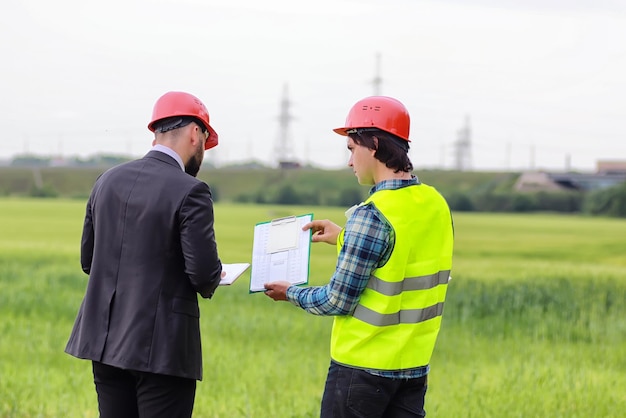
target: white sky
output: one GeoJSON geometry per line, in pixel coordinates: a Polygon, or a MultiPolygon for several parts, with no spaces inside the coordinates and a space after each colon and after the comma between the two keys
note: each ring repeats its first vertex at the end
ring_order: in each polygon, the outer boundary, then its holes
{"type": "Polygon", "coordinates": [[[146,129],[155,99],[168,90],[183,90],[198,96],[208,107],[213,128],[220,134],[220,145],[204,157],[220,164],[255,159],[274,163],[279,130],[278,118],[284,85],[288,85],[294,119],[289,127],[296,159],[329,168],[344,167],[346,162],[345,140],[331,131],[343,124],[349,109],[357,100],[372,94],[377,54],[381,57],[382,94],[396,97],[406,105],[412,117],[411,154],[415,167],[453,167],[453,144],[468,115],[472,132],[472,162],[475,169],[565,168],[568,158],[573,169],[593,170],[597,159],[626,159],[626,0],[320,0],[305,2],[289,0],[2,0],[0,7],[0,160],[25,152],[42,155],[87,156],[100,152],[141,156],[149,149],[153,135],[146,129]]]}

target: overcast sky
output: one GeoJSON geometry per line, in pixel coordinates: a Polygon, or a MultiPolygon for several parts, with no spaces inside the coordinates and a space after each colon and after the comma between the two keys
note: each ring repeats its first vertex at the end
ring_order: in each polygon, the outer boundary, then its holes
{"type": "Polygon", "coordinates": [[[346,165],[345,139],[331,130],[342,125],[352,103],[375,92],[376,58],[380,53],[381,93],[400,99],[411,112],[411,156],[416,168],[454,167],[454,145],[459,129],[469,120],[472,145],[471,162],[475,169],[539,168],[593,170],[598,159],[626,159],[626,0],[319,0],[306,2],[289,0],[55,0],[3,0],[0,6],[0,108],[2,130],[0,160],[26,152],[43,155],[86,156],[101,152],[142,156],[149,148],[153,135],[146,129],[155,99],[169,90],[187,91],[199,97],[208,107],[213,128],[219,133],[220,145],[204,157],[220,164],[256,159],[269,163],[275,162],[281,97],[287,84],[293,118],[289,132],[296,159],[330,169],[346,165]]]}

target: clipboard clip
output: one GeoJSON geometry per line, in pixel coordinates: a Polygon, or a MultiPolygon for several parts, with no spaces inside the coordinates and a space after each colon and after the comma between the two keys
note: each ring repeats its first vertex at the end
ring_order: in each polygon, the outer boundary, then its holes
{"type": "Polygon", "coordinates": [[[278,218],[271,220],[270,225],[272,226],[284,224],[284,223],[295,222],[297,218],[296,217],[294,214],[293,216],[289,216],[280,218],[278,218]]]}

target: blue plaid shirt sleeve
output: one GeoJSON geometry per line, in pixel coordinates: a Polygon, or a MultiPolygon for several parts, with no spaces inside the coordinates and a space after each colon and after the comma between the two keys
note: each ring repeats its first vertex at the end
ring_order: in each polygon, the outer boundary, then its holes
{"type": "Polygon", "coordinates": [[[338,257],[335,272],[327,285],[301,288],[296,286],[289,287],[287,291],[287,298],[290,302],[312,314],[319,315],[344,315],[351,314],[357,306],[361,294],[366,287],[372,271],[386,262],[390,254],[390,242],[392,235],[392,228],[381,216],[377,209],[371,204],[359,206],[345,224],[344,243],[338,257]]]}

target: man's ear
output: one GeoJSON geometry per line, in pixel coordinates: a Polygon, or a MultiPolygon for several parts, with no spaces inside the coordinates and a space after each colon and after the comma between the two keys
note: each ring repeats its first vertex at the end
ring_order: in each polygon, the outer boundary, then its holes
{"type": "Polygon", "coordinates": [[[189,135],[191,142],[192,145],[195,146],[197,145],[198,141],[201,141],[200,136],[197,131],[201,130],[200,129],[197,125],[193,124],[190,124],[190,130],[188,135],[189,135]]]}
{"type": "Polygon", "coordinates": [[[378,141],[379,141],[377,137],[376,136],[372,136],[373,143],[373,147],[372,151],[373,151],[372,155],[373,155],[377,152],[378,148],[378,141]]]}

